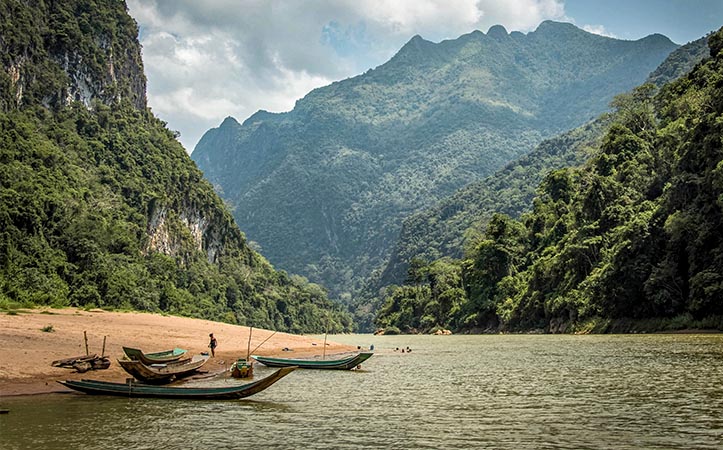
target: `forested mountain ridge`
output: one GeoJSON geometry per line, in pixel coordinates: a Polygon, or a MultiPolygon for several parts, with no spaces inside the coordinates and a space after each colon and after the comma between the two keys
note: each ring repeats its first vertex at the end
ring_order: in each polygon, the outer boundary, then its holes
{"type": "Polygon", "coordinates": [[[584,166],[551,171],[539,186],[532,211],[516,220],[500,213],[492,217],[483,236],[461,261],[444,258],[427,265],[415,262],[410,268],[408,285],[391,288],[378,318],[379,325],[405,331],[443,327],[461,330],[579,332],[596,331],[650,331],[683,328],[723,328],[723,236],[720,232],[723,221],[723,42],[723,28],[708,38],[710,58],[676,81],[666,84],[658,91],[649,83],[615,99],[613,120],[599,145],[584,166]]]}
{"type": "MultiPolygon", "coordinates": [[[[398,241],[384,270],[376,281],[374,291],[385,285],[402,283],[406,277],[409,260],[416,257],[429,262],[445,256],[461,259],[465,240],[477,237],[494,213],[502,213],[515,218],[531,209],[535,190],[546,174],[552,170],[580,165],[588,159],[591,149],[599,144],[611,120],[607,113],[591,122],[544,141],[530,153],[483,180],[469,184],[430,208],[415,213],[404,220],[398,241]]],[[[707,37],[703,37],[676,49],[650,75],[647,81],[659,87],[687,73],[708,55],[707,37]]]]}
{"type": "Polygon", "coordinates": [[[546,22],[527,35],[493,26],[487,34],[477,31],[453,40],[431,43],[416,35],[390,61],[362,75],[316,89],[299,101],[291,112],[279,114],[259,112],[240,124],[229,118],[217,129],[208,131],[191,155],[220,194],[232,205],[237,222],[275,264],[325,284],[336,297],[357,290],[362,280],[386,260],[400,230],[402,218],[447,196],[459,188],[494,172],[536,146],[542,139],[581,124],[604,111],[613,95],[638,85],[677,46],[661,35],[653,35],[638,41],[621,41],[587,33],[567,23],[546,22]]]}
{"type": "Polygon", "coordinates": [[[41,305],[122,308],[178,314],[294,332],[350,331],[351,318],[328,300],[323,289],[299,277],[276,271],[262,256],[250,249],[228,210],[171,132],[146,106],[145,80],[136,25],[123,2],[91,0],[56,2],[8,0],[0,3],[0,44],[2,63],[0,79],[0,308],[41,305]]]}

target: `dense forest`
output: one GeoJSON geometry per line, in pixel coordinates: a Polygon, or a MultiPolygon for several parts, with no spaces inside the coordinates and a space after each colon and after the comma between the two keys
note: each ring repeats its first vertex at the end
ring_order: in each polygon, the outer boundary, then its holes
{"type": "MultiPolygon", "coordinates": [[[[361,328],[370,330],[374,328],[374,314],[381,306],[380,293],[385,286],[402,284],[406,279],[410,261],[415,260],[415,264],[421,264],[445,257],[462,258],[466,247],[474,246],[479,240],[487,224],[495,213],[502,213],[516,219],[522,214],[531,210],[536,188],[548,172],[566,167],[573,167],[583,164],[599,145],[612,120],[611,113],[606,113],[581,126],[544,141],[529,153],[488,177],[465,186],[431,207],[420,211],[404,219],[400,235],[383,270],[377,271],[368,280],[363,290],[354,300],[352,308],[356,321],[361,328]]],[[[709,54],[707,41],[704,37],[676,49],[648,76],[648,81],[659,87],[685,74],[709,54]]]]}
{"type": "Polygon", "coordinates": [[[393,332],[426,331],[441,327],[458,330],[495,331],[538,330],[548,332],[659,330],[694,327],[723,329],[723,222],[723,29],[708,38],[710,57],[686,75],[659,88],[647,83],[613,100],[614,111],[608,129],[584,165],[551,171],[538,186],[531,211],[516,220],[504,214],[495,214],[462,259],[443,258],[429,263],[421,259],[411,260],[405,285],[388,287],[376,324],[393,332]]]}
{"type": "Polygon", "coordinates": [[[191,316],[293,332],[348,331],[352,328],[350,316],[328,300],[325,290],[302,277],[275,270],[264,257],[250,249],[230,213],[170,131],[146,106],[145,81],[137,36],[138,30],[123,2],[94,0],[55,2],[7,0],[0,3],[0,56],[3,68],[0,72],[0,309],[34,306],[67,306],[131,309],[191,316]]]}
{"type": "Polygon", "coordinates": [[[7,0],[0,7],[0,310],[37,306],[128,309],[184,315],[299,333],[353,331],[352,316],[328,298],[326,289],[302,276],[276,270],[254,247],[317,280],[329,281],[333,295],[347,301],[363,290],[365,278],[392,254],[391,263],[366,286],[371,295],[355,305],[359,327],[374,324],[388,332],[426,332],[441,328],[475,332],[491,331],[595,332],[665,330],[688,327],[723,328],[723,119],[723,31],[710,35],[704,63],[701,42],[679,48],[658,68],[658,64],[676,46],[660,35],[629,43],[592,35],[570,25],[547,22],[528,36],[496,27],[435,45],[416,36],[388,63],[361,76],[311,92],[290,114],[257,113],[242,124],[230,118],[206,135],[195,158],[209,170],[213,186],[189,158],[171,130],[148,109],[137,28],[122,2],[97,0],[58,2],[7,0]],[[236,214],[264,239],[250,245],[217,191],[228,195],[236,214]],[[613,96],[640,82],[656,67],[645,84],[613,99],[613,112],[594,119],[613,96]],[[547,64],[549,55],[561,56],[566,65],[547,64]]]}
{"type": "MultiPolygon", "coordinates": [[[[446,256],[462,258],[465,242],[474,242],[494,214],[500,212],[516,218],[531,209],[536,187],[547,173],[560,168],[577,166],[585,162],[599,144],[611,121],[610,114],[606,113],[581,126],[544,141],[531,152],[484,179],[467,185],[435,205],[405,218],[399,238],[385,268],[367,290],[373,292],[386,285],[404,282],[409,261],[415,257],[430,261],[446,256]]],[[[707,38],[703,37],[678,48],[667,57],[663,63],[650,74],[647,81],[659,87],[687,73],[708,55],[707,38]]]]}
{"type": "Polygon", "coordinates": [[[229,117],[217,129],[209,130],[194,149],[192,157],[230,206],[239,225],[274,264],[327,286],[331,296],[348,302],[361,290],[367,277],[386,262],[397,239],[403,218],[434,204],[467,184],[480,180],[534,149],[542,140],[583,124],[607,110],[613,96],[639,85],[678,46],[662,35],[652,35],[636,41],[624,41],[588,33],[568,23],[546,21],[530,33],[507,32],[501,25],[434,44],[416,35],[389,61],[358,76],[317,89],[300,99],[291,112],[276,114],[260,111],[240,123],[229,117]]]}

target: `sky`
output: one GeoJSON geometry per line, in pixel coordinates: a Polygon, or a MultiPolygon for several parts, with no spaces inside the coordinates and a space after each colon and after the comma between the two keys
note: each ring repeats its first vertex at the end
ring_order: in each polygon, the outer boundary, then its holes
{"type": "Polygon", "coordinates": [[[295,102],[313,89],[360,74],[387,61],[410,39],[417,34],[433,42],[455,38],[476,30],[486,32],[492,25],[501,24],[509,31],[531,32],[544,20],[570,22],[590,32],[621,39],[635,40],[654,33],[664,34],[678,44],[687,43],[723,26],[723,0],[308,0],[127,0],[129,12],[139,25],[139,36],[148,84],[148,102],[154,113],[180,134],[179,140],[190,154],[206,130],[217,127],[229,115],[242,122],[258,110],[281,112],[293,109],[295,102]]]}

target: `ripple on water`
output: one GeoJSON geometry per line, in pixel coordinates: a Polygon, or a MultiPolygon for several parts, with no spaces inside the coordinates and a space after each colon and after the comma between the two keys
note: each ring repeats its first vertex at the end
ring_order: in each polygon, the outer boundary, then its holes
{"type": "MultiPolygon", "coordinates": [[[[296,371],[267,390],[247,400],[197,402],[109,398],[78,395],[59,395],[3,399],[3,407],[11,410],[11,414],[0,416],[0,448],[9,450],[31,448],[226,449],[250,446],[261,448],[503,448],[517,449],[550,448],[570,449],[589,448],[721,448],[723,432],[723,338],[719,335],[593,336],[380,336],[353,335],[335,337],[336,341],[365,345],[374,344],[378,353],[359,371],[296,371]],[[392,351],[407,346],[414,348],[410,354],[392,351]]],[[[258,366],[258,377],[272,370],[258,366]]]]}

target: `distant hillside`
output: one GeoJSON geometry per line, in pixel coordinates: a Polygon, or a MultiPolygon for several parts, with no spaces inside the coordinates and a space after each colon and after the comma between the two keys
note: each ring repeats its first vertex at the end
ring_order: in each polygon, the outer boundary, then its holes
{"type": "MultiPolygon", "coordinates": [[[[375,290],[385,285],[402,283],[407,275],[408,262],[415,257],[430,261],[446,256],[461,258],[465,240],[479,235],[474,230],[483,230],[494,213],[501,213],[516,217],[531,209],[535,190],[546,174],[553,170],[580,165],[590,157],[590,149],[598,145],[607,128],[610,119],[606,114],[595,120],[542,142],[535,150],[483,180],[469,184],[433,206],[412,215],[404,220],[399,240],[395,245],[388,264],[375,282],[375,290]]],[[[660,86],[684,75],[708,55],[707,39],[704,37],[676,49],[648,77],[647,82],[660,86]]]]}
{"type": "Polygon", "coordinates": [[[699,63],[709,56],[708,38],[712,33],[708,35],[684,45],[673,51],[657,69],[650,74],[647,81],[659,87],[671,81],[686,75],[699,63]]]}
{"type": "Polygon", "coordinates": [[[413,259],[406,285],[388,288],[376,323],[395,331],[422,331],[440,327],[475,331],[610,332],[650,331],[698,328],[723,329],[723,233],[723,152],[721,148],[723,100],[723,28],[708,38],[710,58],[696,65],[691,72],[657,90],[650,82],[614,99],[610,125],[583,165],[550,171],[537,188],[531,211],[516,220],[504,214],[493,215],[484,232],[460,261],[445,257],[428,264],[413,259]]]}
{"type": "Polygon", "coordinates": [[[61,2],[9,1],[0,2],[0,58],[3,64],[0,73],[0,309],[37,305],[116,308],[158,311],[296,332],[320,332],[329,326],[338,332],[351,330],[350,317],[329,301],[323,289],[299,277],[276,271],[262,256],[251,250],[224,204],[167,128],[146,107],[145,79],[137,37],[138,31],[123,2],[83,0],[61,2]]]}
{"type": "Polygon", "coordinates": [[[297,102],[293,111],[281,114],[259,112],[240,124],[230,118],[202,138],[191,156],[220,193],[232,206],[237,221],[274,264],[328,285],[333,295],[344,297],[387,258],[398,235],[403,218],[433,204],[463,186],[491,174],[526,153],[544,139],[586,122],[604,112],[613,95],[638,85],[677,46],[661,35],[652,35],[638,41],[623,41],[591,34],[565,23],[544,22],[531,34],[509,33],[497,25],[486,34],[478,31],[436,44],[415,35],[389,62],[362,75],[315,90],[297,102]]]}

